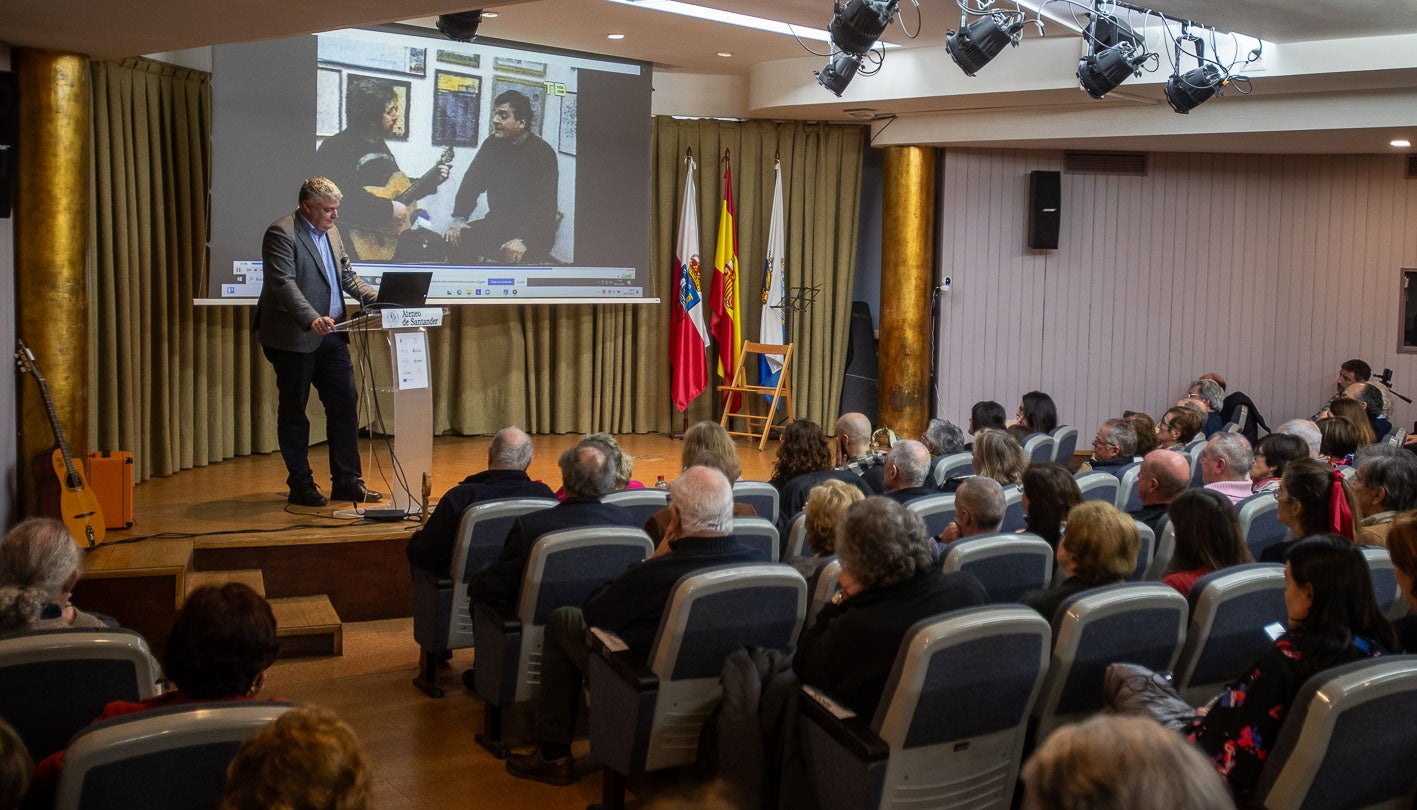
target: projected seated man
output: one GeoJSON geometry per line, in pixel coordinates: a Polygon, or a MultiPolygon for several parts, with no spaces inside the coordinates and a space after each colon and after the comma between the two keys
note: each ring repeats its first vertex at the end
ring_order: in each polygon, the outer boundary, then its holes
{"type": "Polygon", "coordinates": [[[416,201],[433,194],[447,177],[453,155],[450,148],[432,169],[413,181],[402,172],[386,141],[399,120],[400,104],[393,87],[387,83],[351,80],[346,103],[347,128],[321,142],[316,154],[316,169],[345,191],[340,215],[349,234],[349,246],[356,258],[367,261],[443,261],[444,249],[435,232],[422,230],[423,237],[412,231],[418,212],[416,201]]]}
{"type": "Polygon", "coordinates": [[[462,180],[453,207],[453,221],[447,232],[449,262],[466,264],[495,263],[511,264],[548,259],[556,237],[558,170],[556,151],[533,131],[532,104],[527,96],[513,89],[496,96],[492,124],[492,135],[483,142],[462,180]],[[485,192],[487,213],[483,218],[469,221],[485,192]]]}

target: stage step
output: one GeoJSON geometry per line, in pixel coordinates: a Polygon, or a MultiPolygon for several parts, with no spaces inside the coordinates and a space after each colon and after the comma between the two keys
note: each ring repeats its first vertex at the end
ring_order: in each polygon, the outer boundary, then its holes
{"type": "Polygon", "coordinates": [[[342,655],[342,624],[328,597],[324,595],[279,598],[268,600],[276,619],[281,658],[333,655],[342,655]]]}
{"type": "Polygon", "coordinates": [[[189,595],[199,587],[209,585],[222,585],[233,582],[239,582],[250,587],[262,596],[266,595],[263,576],[260,569],[245,569],[241,570],[213,571],[189,571],[186,576],[187,594],[189,595]]]}

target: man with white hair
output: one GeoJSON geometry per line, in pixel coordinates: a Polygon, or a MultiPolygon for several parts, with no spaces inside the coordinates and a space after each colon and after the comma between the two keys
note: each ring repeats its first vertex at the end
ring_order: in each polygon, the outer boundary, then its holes
{"type": "Polygon", "coordinates": [[[1187,398],[1197,400],[1205,407],[1206,419],[1203,430],[1206,436],[1210,437],[1224,428],[1224,422],[1220,414],[1223,404],[1224,393],[1222,387],[1213,379],[1200,378],[1191,383],[1187,398]]]}
{"type": "Polygon", "coordinates": [[[870,421],[864,414],[852,412],[840,416],[835,425],[835,439],[837,443],[838,457],[842,463],[836,469],[851,472],[860,477],[872,494],[884,493],[884,475],[885,453],[871,449],[870,445],[872,429],[870,421]]]}
{"type": "Polygon", "coordinates": [[[1198,459],[1205,488],[1219,492],[1236,504],[1253,494],[1252,483],[1248,475],[1253,463],[1253,453],[1248,441],[1242,435],[1235,433],[1218,433],[1209,440],[1198,459]]]}
{"type": "Polygon", "coordinates": [[[885,491],[884,495],[902,504],[923,497],[939,494],[937,489],[925,485],[930,469],[930,454],[923,443],[913,440],[904,440],[896,443],[886,455],[883,483],[885,491]]]}
{"type": "Polygon", "coordinates": [[[541,691],[536,701],[535,733],[538,744],[530,753],[510,756],[505,765],[512,776],[557,785],[568,785],[575,781],[574,761],[570,753],[590,651],[587,629],[592,626],[617,635],[636,656],[647,656],[674,585],[683,577],[710,566],[766,561],[760,552],[742,544],[732,535],[733,503],[732,486],[720,471],[706,467],[690,466],[670,486],[671,517],[663,540],[651,558],[631,565],[619,578],[602,586],[588,597],[583,608],[559,607],[548,616],[541,665],[541,691]]]}
{"type": "Polygon", "coordinates": [[[1082,465],[1078,472],[1107,472],[1119,478],[1124,468],[1134,463],[1137,445],[1137,434],[1135,426],[1129,419],[1119,418],[1112,418],[1103,423],[1092,442],[1093,453],[1090,461],[1082,465]]]}
{"type": "Polygon", "coordinates": [[[554,494],[545,483],[531,480],[526,472],[533,457],[532,438],[517,426],[503,428],[495,435],[488,451],[487,470],[469,476],[444,494],[424,526],[413,534],[406,549],[410,565],[446,576],[449,571],[459,523],[465,509],[477,503],[501,498],[526,497],[553,498],[554,494]]]}
{"type": "Polygon", "coordinates": [[[1310,458],[1318,458],[1322,441],[1322,435],[1316,424],[1310,420],[1294,419],[1284,423],[1274,432],[1295,436],[1304,440],[1309,448],[1310,458]]]}

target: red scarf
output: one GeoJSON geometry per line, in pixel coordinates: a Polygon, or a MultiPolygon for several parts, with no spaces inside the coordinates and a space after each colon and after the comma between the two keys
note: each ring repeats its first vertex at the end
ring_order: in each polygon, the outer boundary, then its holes
{"type": "Polygon", "coordinates": [[[1354,526],[1353,517],[1343,484],[1344,478],[1341,472],[1335,468],[1332,472],[1333,480],[1330,499],[1330,529],[1350,540],[1354,540],[1354,526]]]}

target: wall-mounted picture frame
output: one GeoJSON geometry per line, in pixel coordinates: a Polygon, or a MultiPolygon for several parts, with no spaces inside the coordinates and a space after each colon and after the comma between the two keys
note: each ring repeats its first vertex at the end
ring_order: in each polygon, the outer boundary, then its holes
{"type": "Polygon", "coordinates": [[[496,98],[506,91],[513,90],[520,92],[529,99],[533,114],[532,131],[543,137],[544,129],[546,89],[544,83],[518,78],[498,75],[493,78],[492,85],[492,97],[495,110],[496,98]]]}
{"type": "Polygon", "coordinates": [[[476,146],[480,137],[481,77],[444,70],[435,70],[432,144],[439,146],[476,146]]]}
{"type": "Polygon", "coordinates": [[[535,77],[545,77],[547,73],[547,63],[541,62],[504,57],[494,57],[494,70],[499,73],[512,74],[535,77]]]}
{"type": "Polygon", "coordinates": [[[458,65],[464,67],[475,69],[480,69],[480,54],[471,54],[454,51],[440,49],[436,51],[435,57],[438,62],[446,64],[458,65]]]}
{"type": "Polygon", "coordinates": [[[426,75],[427,48],[414,47],[389,43],[374,44],[338,36],[321,36],[319,42],[318,61],[322,64],[344,65],[353,68],[422,77],[426,75]]]}
{"type": "Polygon", "coordinates": [[[387,140],[407,141],[409,137],[409,123],[411,96],[411,85],[409,81],[369,75],[348,73],[345,82],[345,98],[349,98],[351,90],[387,86],[391,86],[398,101],[398,116],[393,127],[386,135],[387,140]]]}

